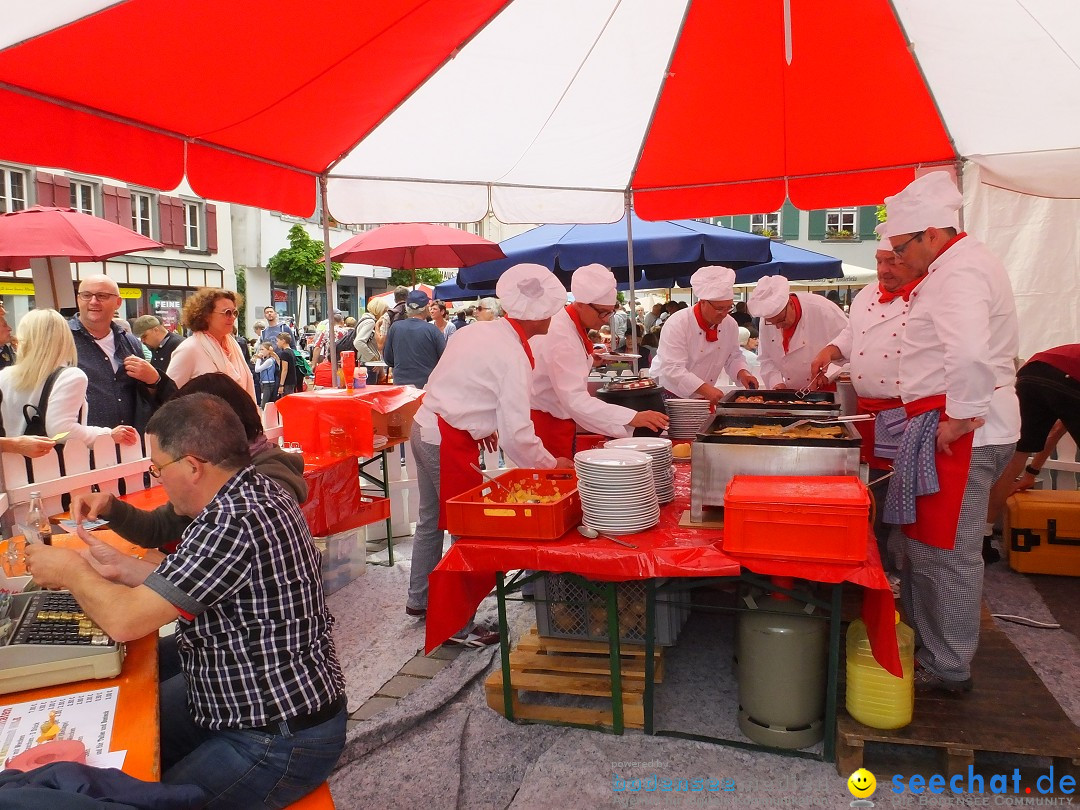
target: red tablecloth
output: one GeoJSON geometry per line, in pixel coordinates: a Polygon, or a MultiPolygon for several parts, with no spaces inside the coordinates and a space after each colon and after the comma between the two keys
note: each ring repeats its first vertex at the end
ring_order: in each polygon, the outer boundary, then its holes
{"type": "Polygon", "coordinates": [[[868,529],[868,559],[862,564],[837,564],[738,557],[723,552],[723,530],[679,526],[679,521],[689,506],[690,464],[676,464],[676,500],[662,507],[659,524],[647,531],[624,537],[639,547],[632,550],[602,539],[589,540],[572,530],[558,540],[547,542],[499,539],[463,538],[454,543],[429,578],[429,597],[426,624],[426,648],[429,652],[459,630],[494,586],[496,572],[523,569],[576,574],[596,580],[619,581],[665,577],[737,576],[743,568],[761,575],[792,577],[826,583],[850,582],[864,587],[862,613],[876,660],[891,673],[902,674],[894,627],[894,600],[878,554],[876,540],[868,529]]]}
{"type": "Polygon", "coordinates": [[[359,477],[358,458],[354,456],[343,457],[311,456],[305,454],[304,479],[308,486],[308,499],[302,504],[301,509],[312,535],[320,537],[359,527],[368,521],[363,515],[359,477]]]}

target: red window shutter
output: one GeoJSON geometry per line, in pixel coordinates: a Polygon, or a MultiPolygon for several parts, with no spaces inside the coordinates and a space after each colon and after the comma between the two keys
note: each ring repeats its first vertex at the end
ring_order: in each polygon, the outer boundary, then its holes
{"type": "Polygon", "coordinates": [[[62,176],[53,176],[53,183],[54,187],[53,198],[54,200],[53,205],[57,207],[67,208],[71,207],[70,190],[70,182],[69,178],[62,176]]]}
{"type": "Polygon", "coordinates": [[[126,188],[116,188],[117,193],[116,197],[117,201],[117,222],[127,228],[133,230],[132,225],[132,217],[131,194],[130,190],[126,188]]]}
{"type": "Polygon", "coordinates": [[[118,197],[117,192],[120,190],[116,187],[106,185],[102,187],[103,207],[103,218],[112,223],[119,223],[118,210],[118,197]]]}
{"type": "MultiPolygon", "coordinates": [[[[39,170],[36,174],[36,204],[43,206],[55,206],[54,195],[53,175],[39,170]]],[[[65,201],[64,205],[68,204],[65,201]]]]}
{"type": "Polygon", "coordinates": [[[161,241],[164,245],[172,247],[184,247],[183,220],[183,208],[180,199],[160,195],[159,200],[159,206],[161,241]]]}
{"type": "Polygon", "coordinates": [[[208,203],[205,206],[206,231],[207,239],[207,248],[209,252],[213,253],[217,251],[218,244],[216,206],[208,203]]]}

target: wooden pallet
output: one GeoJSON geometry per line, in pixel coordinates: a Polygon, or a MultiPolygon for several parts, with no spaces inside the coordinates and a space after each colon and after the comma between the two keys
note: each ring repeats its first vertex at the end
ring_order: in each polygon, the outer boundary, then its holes
{"type": "Polygon", "coordinates": [[[999,752],[1052,758],[1056,772],[1077,775],[1080,770],[1080,732],[1010,640],[996,625],[984,605],[979,648],[972,664],[973,692],[961,695],[935,694],[917,695],[912,723],[901,729],[889,731],[870,728],[855,721],[841,708],[838,716],[837,771],[844,776],[862,767],[865,741],[938,748],[942,760],[942,771],[949,776],[966,771],[974,762],[975,752],[999,752]]]}
{"type": "MultiPolygon", "coordinates": [[[[607,642],[567,639],[539,636],[534,626],[520,641],[510,656],[513,717],[520,720],[601,727],[613,725],[609,650],[607,642]],[[596,708],[528,703],[521,698],[525,692],[583,696],[608,699],[608,708],[596,708]]],[[[620,649],[624,725],[629,728],[642,728],[644,724],[645,645],[622,643],[620,649]]],[[[484,681],[488,706],[504,715],[503,675],[500,667],[484,681]]],[[[660,683],[663,677],[662,649],[658,647],[654,652],[654,681],[660,683]]]]}

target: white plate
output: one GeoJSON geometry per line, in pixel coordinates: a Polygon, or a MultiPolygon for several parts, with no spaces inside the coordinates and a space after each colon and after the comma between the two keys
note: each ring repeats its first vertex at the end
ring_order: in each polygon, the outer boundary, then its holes
{"type": "Polygon", "coordinates": [[[646,454],[630,450],[593,449],[576,453],[574,457],[574,463],[594,467],[640,467],[649,463],[651,458],[646,454]]]}
{"type": "Polygon", "coordinates": [[[656,437],[629,437],[610,440],[605,443],[604,449],[624,449],[655,454],[671,450],[671,441],[656,437]]]}

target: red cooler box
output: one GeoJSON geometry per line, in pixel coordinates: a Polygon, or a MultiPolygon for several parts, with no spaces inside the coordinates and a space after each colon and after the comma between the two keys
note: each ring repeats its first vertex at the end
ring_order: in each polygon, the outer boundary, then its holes
{"type": "Polygon", "coordinates": [[[847,563],[866,561],[869,521],[869,496],[866,486],[855,476],[808,476],[804,477],[735,475],[729,483],[724,497],[724,550],[730,554],[796,560],[847,563]]]}
{"type": "Polygon", "coordinates": [[[1003,528],[1003,537],[1007,551],[1009,565],[1015,570],[1022,572],[1074,576],[1080,576],[1080,491],[1058,490],[1030,490],[1014,494],[1007,499],[1003,528]]]}

